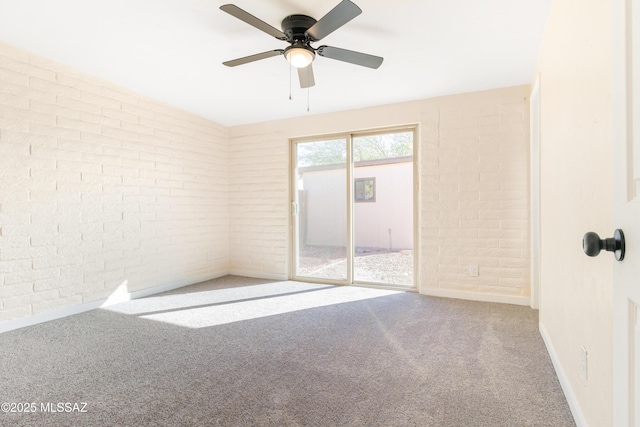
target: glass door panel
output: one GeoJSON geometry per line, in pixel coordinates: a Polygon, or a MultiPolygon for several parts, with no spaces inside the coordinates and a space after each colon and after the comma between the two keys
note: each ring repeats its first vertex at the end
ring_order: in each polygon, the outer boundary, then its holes
{"type": "Polygon", "coordinates": [[[306,279],[341,284],[358,283],[415,287],[414,270],[414,214],[415,186],[414,142],[415,128],[406,128],[372,133],[353,134],[310,141],[292,141],[292,219],[293,237],[292,276],[302,280],[306,279]]]}
{"type": "Polygon", "coordinates": [[[414,262],[413,249],[414,235],[413,202],[414,198],[413,187],[414,168],[413,161],[413,131],[406,132],[360,136],[352,138],[353,160],[353,230],[354,244],[353,281],[408,286],[414,286],[414,262]]]}
{"type": "Polygon", "coordinates": [[[348,280],[347,225],[348,221],[347,198],[347,139],[324,140],[326,141],[300,142],[295,144],[295,201],[294,209],[296,214],[294,276],[334,280],[343,282],[348,280]]]}

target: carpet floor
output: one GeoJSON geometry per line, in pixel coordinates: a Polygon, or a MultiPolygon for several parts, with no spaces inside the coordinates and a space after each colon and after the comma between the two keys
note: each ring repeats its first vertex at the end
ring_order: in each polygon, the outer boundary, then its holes
{"type": "Polygon", "coordinates": [[[288,281],[277,282],[228,276],[188,287],[0,334],[0,426],[439,426],[575,426],[538,329],[538,312],[525,307],[428,297],[419,294],[353,287],[339,287],[288,281]]]}

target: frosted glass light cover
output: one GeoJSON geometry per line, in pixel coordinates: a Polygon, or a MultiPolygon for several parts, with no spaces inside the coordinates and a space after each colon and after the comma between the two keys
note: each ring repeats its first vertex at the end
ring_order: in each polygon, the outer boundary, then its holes
{"type": "Polygon", "coordinates": [[[315,55],[310,50],[303,48],[290,48],[286,53],[286,59],[289,61],[291,65],[297,68],[304,68],[308,66],[313,60],[315,55]]]}

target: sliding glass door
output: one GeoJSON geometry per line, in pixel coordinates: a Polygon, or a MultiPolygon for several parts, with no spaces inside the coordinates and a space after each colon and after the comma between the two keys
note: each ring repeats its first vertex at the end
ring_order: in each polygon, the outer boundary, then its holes
{"type": "Polygon", "coordinates": [[[413,151],[413,130],[410,131],[354,136],[352,140],[353,154],[353,184],[354,188],[353,207],[353,233],[354,239],[353,278],[354,282],[362,282],[412,286],[414,282],[413,267],[414,258],[413,253],[414,234],[413,221],[413,178],[414,174],[413,151]]]}
{"type": "Polygon", "coordinates": [[[347,138],[295,143],[295,197],[293,206],[296,229],[296,239],[295,276],[323,279],[344,282],[348,281],[347,248],[348,250],[347,233],[348,228],[347,219],[347,138]]]}
{"type": "Polygon", "coordinates": [[[414,129],[413,128],[308,140],[292,141],[292,231],[293,241],[292,278],[343,284],[361,283],[409,287],[414,287],[414,175],[414,129]]]}

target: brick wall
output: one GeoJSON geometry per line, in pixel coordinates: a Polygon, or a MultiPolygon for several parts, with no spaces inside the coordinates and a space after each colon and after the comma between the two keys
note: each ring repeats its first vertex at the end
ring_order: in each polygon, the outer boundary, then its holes
{"type": "Polygon", "coordinates": [[[528,186],[529,168],[528,105],[522,97],[515,100],[467,107],[463,104],[456,106],[445,106],[422,114],[421,166],[421,245],[422,249],[421,266],[422,287],[439,290],[513,296],[529,296],[529,221],[528,186]],[[470,265],[479,265],[479,277],[470,276],[470,265]]]}
{"type": "Polygon", "coordinates": [[[229,145],[229,203],[230,225],[230,266],[233,274],[272,278],[286,278],[288,261],[288,179],[288,151],[286,135],[280,133],[236,138],[229,145]]]}
{"type": "Polygon", "coordinates": [[[528,86],[523,86],[237,127],[230,129],[130,92],[0,42],[0,322],[106,298],[123,289],[130,292],[166,285],[191,283],[228,272],[264,277],[285,278],[289,270],[289,138],[408,124],[419,124],[420,205],[419,288],[422,293],[490,299],[524,303],[529,294],[528,183],[528,86]],[[469,276],[469,265],[479,264],[479,277],[469,276]]]}
{"type": "Polygon", "coordinates": [[[227,272],[228,265],[228,132],[225,127],[132,93],[105,82],[0,42],[0,322],[50,310],[105,299],[118,289],[130,292],[173,283],[191,283],[227,272]]]}
{"type": "Polygon", "coordinates": [[[289,254],[281,249],[288,246],[288,189],[284,173],[288,168],[289,139],[412,124],[419,124],[420,222],[418,289],[426,294],[529,304],[529,207],[528,200],[529,130],[528,99],[529,87],[526,85],[404,103],[234,127],[230,129],[232,158],[241,154],[243,173],[230,174],[231,194],[257,188],[261,181],[275,183],[262,187],[266,192],[258,207],[231,214],[232,240],[231,265],[249,269],[242,253],[261,244],[271,253],[254,252],[267,272],[286,276],[289,254]],[[470,265],[479,265],[479,276],[470,275],[470,265]],[[249,155],[255,147],[260,149],[259,155],[249,155]],[[246,232],[248,226],[259,233],[246,232]]]}

